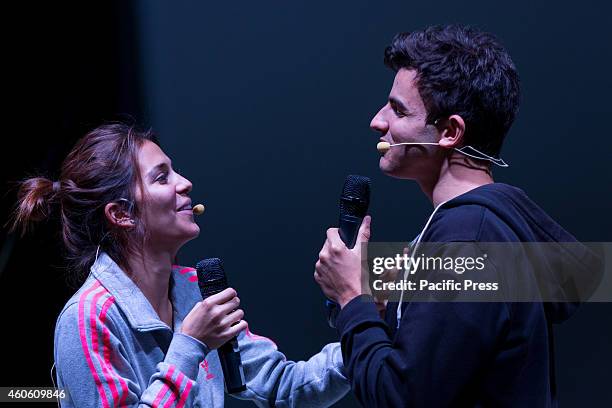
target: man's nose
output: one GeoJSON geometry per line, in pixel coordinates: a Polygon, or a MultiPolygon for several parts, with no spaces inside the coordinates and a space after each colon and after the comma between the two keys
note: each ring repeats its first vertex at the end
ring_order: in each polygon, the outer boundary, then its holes
{"type": "Polygon", "coordinates": [[[384,134],[387,133],[388,129],[388,124],[386,120],[384,118],[383,112],[385,108],[386,107],[382,107],[378,112],[372,119],[370,125],[371,129],[372,129],[379,132],[384,134]]]}

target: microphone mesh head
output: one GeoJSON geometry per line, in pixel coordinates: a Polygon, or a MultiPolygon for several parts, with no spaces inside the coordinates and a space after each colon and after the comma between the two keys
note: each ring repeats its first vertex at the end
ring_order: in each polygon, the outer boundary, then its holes
{"type": "Polygon", "coordinates": [[[196,267],[198,279],[198,283],[203,299],[220,292],[228,287],[229,287],[222,263],[219,258],[207,258],[197,263],[196,267]]]}
{"type": "Polygon", "coordinates": [[[367,214],[370,200],[370,180],[368,177],[357,175],[350,175],[346,178],[340,199],[340,214],[354,216],[362,218],[367,214]]]}

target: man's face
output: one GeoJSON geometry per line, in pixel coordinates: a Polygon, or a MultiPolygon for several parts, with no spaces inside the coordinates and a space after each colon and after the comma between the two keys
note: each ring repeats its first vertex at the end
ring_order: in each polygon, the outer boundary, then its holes
{"type": "MultiPolygon", "coordinates": [[[[429,142],[438,143],[439,135],[435,126],[426,124],[427,112],[417,88],[415,78],[416,74],[415,70],[400,69],[397,73],[387,102],[374,117],[371,122],[370,127],[381,134],[381,140],[391,144],[407,142],[429,142]]],[[[406,145],[393,147],[380,158],[379,167],[387,175],[399,178],[421,180],[437,176],[437,170],[443,157],[443,149],[436,146],[426,145],[406,145]]]]}

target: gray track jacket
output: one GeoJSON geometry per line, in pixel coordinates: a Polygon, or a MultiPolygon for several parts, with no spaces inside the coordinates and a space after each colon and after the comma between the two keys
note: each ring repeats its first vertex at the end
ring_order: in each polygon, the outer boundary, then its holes
{"type": "MultiPolygon", "coordinates": [[[[104,407],[127,406],[150,407],[222,407],[224,403],[224,387],[223,376],[217,353],[195,338],[179,333],[182,321],[196,303],[202,300],[197,281],[196,270],[174,265],[171,276],[171,299],[174,309],[174,330],[163,323],[141,291],[106,253],[101,253],[85,283],[67,303],[58,317],[55,332],[55,358],[58,387],[65,390],[66,396],[60,403],[66,407],[104,407]]],[[[332,405],[349,391],[349,385],[344,373],[339,343],[329,344],[307,361],[289,362],[270,339],[253,334],[247,329],[239,334],[238,338],[247,386],[247,390],[237,395],[238,398],[252,400],[257,406],[300,407],[320,407],[332,405]]]]}

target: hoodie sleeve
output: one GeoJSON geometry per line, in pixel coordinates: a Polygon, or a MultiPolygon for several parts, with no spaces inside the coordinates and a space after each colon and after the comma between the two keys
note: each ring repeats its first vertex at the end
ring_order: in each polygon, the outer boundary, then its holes
{"type": "MultiPolygon", "coordinates": [[[[474,401],[465,401],[466,393],[481,370],[492,361],[504,333],[510,326],[510,312],[507,304],[500,302],[465,302],[428,299],[410,302],[403,307],[400,327],[393,331],[380,317],[371,296],[362,295],[349,302],[339,313],[337,322],[347,374],[358,400],[366,407],[408,406],[413,407],[445,407],[473,405],[474,401]]],[[[474,246],[441,245],[432,248],[437,256],[479,255],[481,250],[474,246]]],[[[419,270],[416,276],[430,280],[442,279],[443,271],[433,270],[419,270]]],[[[486,271],[479,273],[479,280],[497,277],[497,268],[492,263],[487,265],[486,271]]],[[[388,312],[395,314],[395,307],[388,312]]]]}
{"type": "Polygon", "coordinates": [[[496,335],[508,321],[508,312],[504,303],[494,303],[412,302],[406,307],[395,339],[391,340],[389,327],[380,317],[371,297],[363,295],[350,301],[340,312],[337,321],[347,373],[356,396],[363,406],[372,407],[406,406],[423,407],[444,407],[456,405],[461,399],[460,391],[468,386],[468,382],[480,368],[490,360],[496,344],[496,335]]]}
{"type": "Polygon", "coordinates": [[[113,323],[109,312],[114,299],[109,297],[94,303],[80,302],[68,306],[58,319],[55,334],[55,359],[57,367],[58,388],[64,389],[67,397],[60,402],[63,407],[160,407],[179,407],[192,405],[195,392],[189,392],[195,384],[199,362],[203,360],[208,350],[204,344],[189,336],[181,334],[174,334],[164,360],[157,364],[157,371],[152,375],[146,388],[138,383],[136,372],[139,368],[132,365],[118,333],[117,326],[113,323]]]}
{"type": "Polygon", "coordinates": [[[235,397],[251,400],[259,407],[328,407],[343,397],[350,389],[348,381],[345,375],[339,343],[328,344],[319,352],[306,361],[288,361],[283,353],[279,352],[275,343],[268,338],[251,333],[248,328],[238,336],[246,382],[247,390],[235,397]]]}

